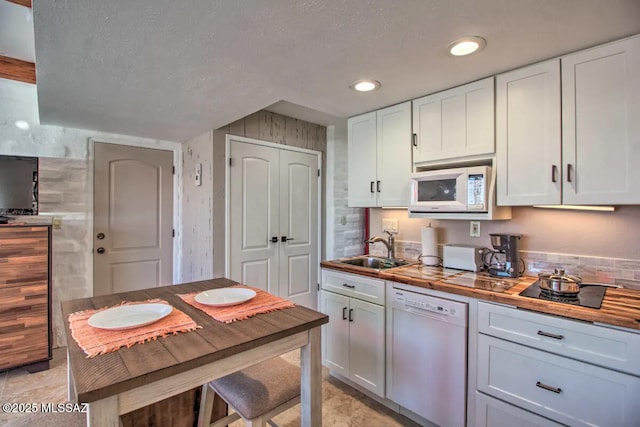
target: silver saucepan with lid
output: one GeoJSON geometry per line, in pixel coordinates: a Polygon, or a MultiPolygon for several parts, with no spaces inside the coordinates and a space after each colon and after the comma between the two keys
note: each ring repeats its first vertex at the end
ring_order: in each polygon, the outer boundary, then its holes
{"type": "Polygon", "coordinates": [[[540,288],[549,292],[557,294],[578,294],[582,280],[580,277],[566,274],[564,269],[556,268],[552,274],[538,274],[540,288]]]}
{"type": "Polygon", "coordinates": [[[583,283],[581,277],[572,275],[565,274],[565,270],[557,267],[552,274],[538,274],[540,288],[552,294],[562,295],[567,294],[577,294],[580,290],[580,286],[589,286],[593,285],[619,288],[621,286],[601,283],[583,283]]]}

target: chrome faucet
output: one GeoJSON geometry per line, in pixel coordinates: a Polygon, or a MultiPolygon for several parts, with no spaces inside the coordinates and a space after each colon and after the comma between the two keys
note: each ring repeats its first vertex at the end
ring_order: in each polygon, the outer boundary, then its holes
{"type": "Polygon", "coordinates": [[[393,259],[395,254],[394,247],[394,237],[392,233],[386,230],[383,230],[388,234],[388,238],[386,240],[381,237],[373,237],[364,242],[370,244],[378,242],[384,243],[388,251],[387,258],[393,259]]]}

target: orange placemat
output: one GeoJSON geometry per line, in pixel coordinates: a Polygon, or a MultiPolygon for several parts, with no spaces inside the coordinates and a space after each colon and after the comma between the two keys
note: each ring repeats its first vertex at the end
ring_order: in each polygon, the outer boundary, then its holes
{"type": "MultiPolygon", "coordinates": [[[[181,332],[186,332],[201,328],[187,315],[174,307],[171,313],[162,319],[149,325],[123,330],[108,330],[92,327],[87,322],[90,317],[97,312],[105,310],[112,307],[106,307],[102,309],[93,309],[76,312],[69,315],[68,319],[72,336],[85,353],[88,358],[115,351],[122,347],[129,347],[172,334],[177,334],[181,332]]],[[[168,302],[157,298],[144,301],[134,302],[122,302],[127,305],[149,303],[161,303],[168,304],[168,302]]]]}
{"type": "Polygon", "coordinates": [[[243,285],[235,285],[231,287],[239,287],[251,289],[256,292],[256,296],[250,300],[244,303],[236,305],[224,307],[218,307],[201,304],[195,301],[195,296],[200,292],[194,292],[186,294],[179,294],[177,295],[187,303],[200,310],[217,320],[224,323],[230,323],[240,320],[244,320],[259,314],[267,313],[283,309],[294,307],[295,305],[292,301],[282,298],[259,289],[243,285]]]}

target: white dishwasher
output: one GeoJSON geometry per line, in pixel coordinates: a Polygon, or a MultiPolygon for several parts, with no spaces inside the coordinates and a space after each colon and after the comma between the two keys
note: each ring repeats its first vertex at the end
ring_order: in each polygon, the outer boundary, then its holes
{"type": "Polygon", "coordinates": [[[466,418],[467,334],[467,320],[468,304],[395,288],[388,288],[387,309],[387,398],[441,427],[464,427],[466,418]]]}

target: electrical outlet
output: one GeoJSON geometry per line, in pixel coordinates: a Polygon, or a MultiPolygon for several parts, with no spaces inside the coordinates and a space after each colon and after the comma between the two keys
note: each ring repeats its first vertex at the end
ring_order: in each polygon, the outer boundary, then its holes
{"type": "Polygon", "coordinates": [[[396,218],[382,218],[382,231],[388,231],[392,233],[397,233],[398,231],[398,219],[396,218]]]}
{"type": "Polygon", "coordinates": [[[470,237],[480,237],[480,222],[478,221],[470,221],[470,237]]]}
{"type": "Polygon", "coordinates": [[[52,219],[52,228],[56,230],[60,230],[62,227],[62,217],[60,216],[54,216],[52,219]]]}

